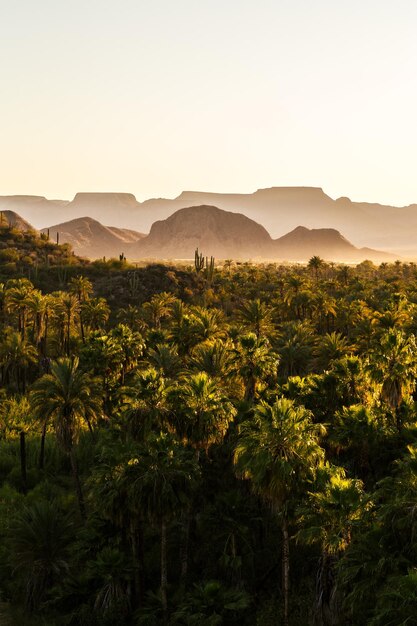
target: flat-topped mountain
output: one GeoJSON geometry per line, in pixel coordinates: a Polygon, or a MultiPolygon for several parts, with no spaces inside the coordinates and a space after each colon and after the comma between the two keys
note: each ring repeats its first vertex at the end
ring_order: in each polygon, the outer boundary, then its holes
{"type": "Polygon", "coordinates": [[[131,230],[105,226],[96,220],[89,217],[83,217],[49,227],[49,229],[43,229],[42,233],[49,231],[50,238],[55,241],[59,232],[59,243],[69,243],[77,255],[93,258],[117,256],[124,251],[125,245],[135,243],[145,235],[131,230]]]}
{"type": "Polygon", "coordinates": [[[44,227],[51,223],[57,224],[87,215],[104,223],[117,223],[118,227],[132,229],[139,232],[148,232],[155,221],[164,220],[179,209],[189,206],[210,205],[229,211],[243,214],[264,226],[273,238],[278,238],[301,224],[309,229],[335,228],[358,245],[369,245],[393,251],[395,255],[404,254],[417,257],[417,204],[401,207],[352,201],[345,197],[334,200],[318,187],[272,187],[247,194],[213,193],[194,191],[185,191],[173,199],[156,198],[138,202],[132,193],[78,193],[72,201],[50,200],[40,196],[0,196],[0,209],[14,210],[38,228],[44,227]]]}

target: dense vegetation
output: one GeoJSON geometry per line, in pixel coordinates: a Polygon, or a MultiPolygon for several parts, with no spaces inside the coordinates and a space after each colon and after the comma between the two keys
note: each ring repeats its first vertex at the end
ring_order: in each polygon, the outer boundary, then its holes
{"type": "Polygon", "coordinates": [[[126,261],[80,262],[66,246],[57,246],[35,235],[4,229],[0,233],[0,377],[0,618],[2,623],[58,625],[254,625],[344,624],[382,626],[416,623],[417,605],[417,546],[415,541],[417,489],[417,413],[414,393],[417,362],[417,268],[412,264],[337,266],[313,257],[307,267],[224,263],[216,267],[196,256],[196,267],[130,267],[126,261]]]}

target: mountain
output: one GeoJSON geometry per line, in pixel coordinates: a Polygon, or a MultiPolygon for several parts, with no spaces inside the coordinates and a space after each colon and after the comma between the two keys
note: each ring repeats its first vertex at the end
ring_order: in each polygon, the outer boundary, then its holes
{"type": "Polygon", "coordinates": [[[52,221],[60,221],[64,219],[68,219],[68,215],[64,208],[70,203],[65,200],[49,200],[42,196],[26,195],[16,195],[12,196],[0,196],[0,210],[9,210],[17,213],[33,224],[39,229],[52,221]]]}
{"type": "Polygon", "coordinates": [[[41,196],[0,196],[0,209],[14,210],[40,229],[51,223],[57,224],[87,215],[103,223],[117,223],[120,228],[133,229],[140,232],[148,232],[155,221],[164,220],[181,208],[200,205],[214,205],[221,209],[243,214],[264,226],[273,238],[278,238],[301,224],[310,229],[333,228],[338,230],[358,246],[369,245],[389,250],[399,254],[417,257],[417,204],[399,208],[387,205],[358,202],[353,202],[348,198],[332,199],[319,187],[272,187],[247,194],[213,193],[193,191],[184,191],[178,197],[171,199],[156,198],[138,202],[132,193],[77,193],[72,201],[48,200],[41,196]]]}
{"type": "Polygon", "coordinates": [[[196,247],[218,258],[252,258],[259,257],[260,250],[272,251],[272,240],[265,228],[242,214],[225,211],[213,206],[205,205],[180,209],[166,219],[155,222],[152,226],[149,235],[143,239],[137,244],[136,248],[142,257],[177,258],[193,258],[196,247]]]}
{"type": "Polygon", "coordinates": [[[124,251],[125,247],[141,239],[144,235],[135,231],[113,227],[108,227],[89,217],[83,217],[49,227],[49,229],[43,229],[42,233],[49,231],[50,238],[55,241],[59,232],[59,243],[69,243],[77,255],[93,258],[97,258],[105,256],[110,257],[117,256],[124,251]]]}
{"type": "Polygon", "coordinates": [[[335,229],[310,229],[300,226],[289,233],[274,241],[274,256],[289,261],[298,261],[303,262],[315,255],[317,255],[328,261],[334,261],[356,263],[360,262],[366,259],[378,262],[393,260],[395,258],[388,253],[368,248],[357,248],[335,229]]]}
{"type": "MultiPolygon", "coordinates": [[[[332,261],[358,262],[368,259],[379,262],[396,258],[386,253],[368,248],[357,248],[335,229],[310,229],[300,226],[274,241],[263,226],[242,214],[222,210],[214,206],[204,205],[180,209],[166,219],[155,222],[148,236],[133,230],[106,226],[91,217],[79,218],[43,229],[44,233],[49,232],[50,239],[55,241],[59,232],[59,243],[69,243],[76,254],[90,258],[116,257],[123,252],[128,259],[193,259],[196,247],[205,254],[214,256],[219,259],[231,258],[246,260],[280,260],[305,262],[315,254],[332,261]]],[[[32,226],[14,212],[5,210],[0,213],[1,220],[22,230],[33,230],[32,226]]]]}
{"type": "Polygon", "coordinates": [[[31,230],[35,231],[34,227],[30,223],[23,219],[20,215],[13,211],[9,210],[0,210],[0,226],[9,226],[22,231],[27,231],[31,230]]]}
{"type": "Polygon", "coordinates": [[[334,229],[316,229],[310,230],[304,227],[298,227],[281,238],[273,240],[265,228],[244,215],[223,210],[213,206],[204,205],[180,209],[166,219],[154,223],[148,236],[126,249],[126,255],[132,259],[146,258],[163,259],[193,259],[196,247],[205,254],[214,256],[219,259],[231,258],[235,259],[252,260],[270,259],[305,262],[314,255],[318,255],[327,260],[353,262],[359,262],[365,260],[386,261],[392,258],[389,254],[368,248],[362,249],[357,248],[334,229]]]}

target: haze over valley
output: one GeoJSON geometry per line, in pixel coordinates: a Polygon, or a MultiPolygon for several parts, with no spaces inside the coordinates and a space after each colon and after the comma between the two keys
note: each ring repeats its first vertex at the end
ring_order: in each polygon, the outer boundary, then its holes
{"type": "MultiPolygon", "coordinates": [[[[187,228],[194,228],[194,240],[189,232],[185,236],[201,245],[210,254],[252,258],[257,257],[282,258],[286,247],[281,245],[282,254],[278,250],[279,246],[263,246],[261,255],[258,245],[257,234],[261,225],[273,239],[278,239],[299,227],[317,230],[332,229],[337,231],[357,248],[370,247],[403,258],[417,258],[417,203],[404,207],[354,202],[345,197],[333,200],[321,188],[305,187],[273,187],[268,189],[260,189],[251,194],[230,194],[199,192],[183,192],[174,199],[154,199],[138,202],[132,193],[77,193],[73,201],[51,200],[36,196],[0,196],[0,209],[15,212],[39,229],[49,228],[52,237],[59,231],[62,242],[69,242],[79,254],[90,257],[114,255],[120,250],[138,257],[158,257],[158,249],[161,258],[181,258],[190,255],[189,249],[177,240],[185,235],[176,231],[180,221],[168,221],[178,211],[188,207],[209,206],[244,216],[250,220],[246,223],[242,218],[232,225],[229,218],[225,229],[235,229],[234,235],[242,236],[241,229],[253,224],[245,234],[245,244],[236,242],[227,244],[211,241],[210,228],[206,219],[196,219],[193,226],[189,223],[187,228]],[[163,229],[156,222],[167,223],[162,241],[158,241],[163,229]]],[[[334,261],[344,258],[338,246],[332,248],[320,242],[317,251],[335,255],[334,261]]],[[[288,259],[304,259],[307,252],[297,254],[288,249],[288,259]]],[[[348,253],[346,260],[360,257],[348,253]]],[[[222,213],[217,213],[213,220],[218,222],[222,213]]]]}

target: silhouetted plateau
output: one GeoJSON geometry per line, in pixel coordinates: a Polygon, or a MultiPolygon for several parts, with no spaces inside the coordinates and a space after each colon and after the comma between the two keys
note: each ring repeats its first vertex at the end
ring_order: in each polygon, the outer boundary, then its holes
{"type": "Polygon", "coordinates": [[[385,205],[351,201],[345,197],[335,200],[325,194],[321,188],[305,187],[274,187],[266,189],[261,189],[251,194],[231,194],[185,191],[173,199],[151,199],[138,203],[132,193],[77,193],[72,201],[51,200],[38,196],[0,196],[0,209],[14,210],[38,228],[44,227],[51,223],[58,224],[87,215],[106,224],[116,223],[119,227],[147,233],[155,221],[166,219],[176,211],[185,207],[201,205],[214,205],[220,209],[243,214],[263,225],[274,238],[282,236],[301,224],[309,229],[335,228],[358,246],[368,245],[392,251],[396,255],[417,256],[417,203],[402,208],[385,205]]]}
{"type": "Polygon", "coordinates": [[[149,235],[145,236],[140,233],[104,226],[97,221],[90,218],[81,218],[65,223],[49,227],[50,237],[54,240],[58,231],[61,243],[70,243],[78,254],[92,258],[107,256],[118,256],[122,251],[129,260],[150,259],[192,259],[196,248],[219,259],[262,260],[268,259],[275,260],[304,262],[314,255],[318,255],[328,260],[351,262],[359,262],[367,258],[378,262],[392,258],[389,254],[368,248],[358,249],[334,229],[309,229],[299,226],[291,232],[278,239],[274,240],[263,226],[242,214],[222,210],[214,206],[204,205],[180,209],[166,219],[157,221],[152,225],[149,235]]]}

